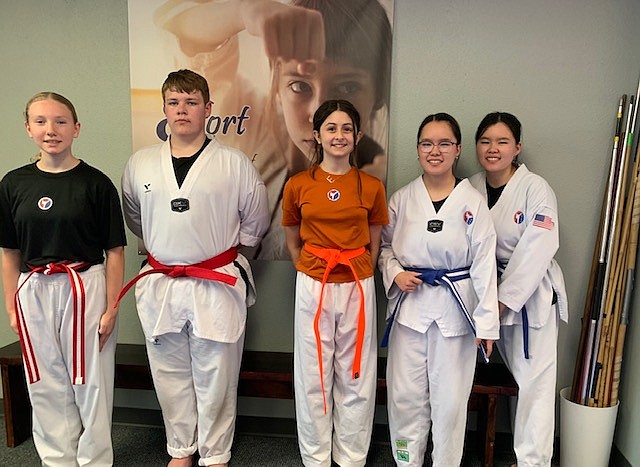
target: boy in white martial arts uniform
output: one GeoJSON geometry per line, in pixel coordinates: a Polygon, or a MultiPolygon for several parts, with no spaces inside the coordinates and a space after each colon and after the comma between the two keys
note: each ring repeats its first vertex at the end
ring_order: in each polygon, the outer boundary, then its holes
{"type": "Polygon", "coordinates": [[[192,466],[194,453],[199,452],[199,465],[227,466],[233,437],[237,396],[237,385],[244,339],[246,308],[256,300],[249,262],[236,251],[240,245],[256,246],[270,223],[265,186],[248,158],[240,151],[222,145],[205,135],[205,120],[210,114],[212,105],[206,80],[188,69],[169,73],[162,89],[164,110],[171,133],[169,141],[137,151],[128,162],[122,180],[124,210],[127,224],[134,233],[143,239],[150,262],[142,268],[136,290],[138,312],[146,338],[148,354],[155,386],[164,417],[171,467],[192,466]]]}
{"type": "Polygon", "coordinates": [[[472,176],[470,181],[487,199],[497,235],[497,258],[501,275],[498,291],[501,325],[498,349],[518,384],[519,390],[514,429],[514,445],[518,467],[549,466],[552,458],[555,423],[555,405],[557,361],[557,340],[559,320],[567,321],[568,317],[566,292],[562,272],[554,257],[559,245],[557,205],[555,194],[546,181],[518,163],[517,158],[521,150],[521,124],[515,116],[502,112],[495,112],[487,115],[479,125],[476,135],[476,150],[478,159],[485,171],[472,176]]]}

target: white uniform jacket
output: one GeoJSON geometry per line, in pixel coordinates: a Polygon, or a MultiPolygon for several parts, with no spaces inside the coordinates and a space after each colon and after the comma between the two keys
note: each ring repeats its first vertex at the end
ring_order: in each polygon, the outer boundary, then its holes
{"type": "MultiPolygon", "coordinates": [[[[214,139],[207,146],[190,169],[181,187],[177,183],[172,161],[169,141],[135,152],[128,162],[122,178],[123,208],[128,227],[143,240],[147,251],[163,265],[188,265],[200,263],[238,245],[256,246],[270,223],[265,186],[249,159],[239,150],[221,145],[214,139]]],[[[246,318],[246,308],[255,302],[255,289],[248,261],[240,254],[237,261],[247,273],[250,284],[245,284],[238,267],[231,263],[217,270],[239,278],[234,287],[223,283],[192,278],[171,278],[162,274],[152,274],[141,279],[136,286],[136,299],[143,329],[148,339],[170,332],[180,332],[186,321],[191,321],[196,336],[222,342],[235,342],[243,334],[246,318]]],[[[146,265],[141,271],[151,268],[146,265]]]]}
{"type": "MultiPolygon", "coordinates": [[[[473,317],[477,330],[477,337],[485,339],[499,339],[499,323],[497,307],[495,249],[496,236],[486,203],[466,179],[461,181],[454,189],[437,214],[421,177],[419,177],[393,194],[389,203],[389,224],[383,227],[381,251],[379,262],[389,303],[387,314],[387,320],[393,311],[401,292],[394,282],[395,276],[407,267],[414,267],[450,270],[470,266],[470,278],[453,283],[473,317]]],[[[418,287],[416,291],[406,294],[395,318],[398,323],[422,333],[435,321],[445,337],[464,335],[472,332],[452,294],[446,286],[432,286],[425,283],[418,287]]]]}
{"type": "MultiPolygon", "coordinates": [[[[508,264],[499,282],[498,293],[498,300],[513,312],[503,314],[502,325],[522,324],[521,308],[526,305],[529,327],[540,328],[549,320],[554,289],[557,296],[557,304],[560,318],[566,322],[568,318],[568,304],[563,275],[559,266],[554,257],[559,245],[558,215],[556,196],[547,182],[539,176],[530,172],[525,165],[521,165],[512,176],[495,205],[490,209],[497,235],[497,258],[499,262],[508,264]]],[[[479,172],[469,179],[471,183],[486,199],[487,195],[485,172],[479,172]]]]}

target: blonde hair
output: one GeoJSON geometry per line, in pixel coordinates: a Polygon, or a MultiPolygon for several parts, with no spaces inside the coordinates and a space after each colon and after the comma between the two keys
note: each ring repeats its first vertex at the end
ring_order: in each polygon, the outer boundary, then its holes
{"type": "Polygon", "coordinates": [[[36,94],[28,101],[26,105],[24,114],[25,122],[28,122],[29,116],[29,107],[35,102],[51,99],[56,101],[66,106],[70,111],[72,115],[74,124],[78,123],[78,119],[77,114],[75,108],[71,102],[65,97],[57,93],[48,91],[46,92],[40,92],[36,94]]]}

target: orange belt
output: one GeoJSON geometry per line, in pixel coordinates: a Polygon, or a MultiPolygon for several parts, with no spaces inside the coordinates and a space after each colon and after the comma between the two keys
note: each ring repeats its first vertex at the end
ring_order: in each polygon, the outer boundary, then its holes
{"type": "Polygon", "coordinates": [[[84,285],[78,271],[84,271],[92,264],[87,262],[74,262],[66,260],[58,262],[54,262],[41,266],[34,266],[28,265],[31,271],[17,289],[14,296],[14,304],[17,316],[17,324],[23,356],[30,385],[40,380],[39,371],[19,296],[19,292],[34,273],[49,275],[64,273],[69,277],[73,299],[73,347],[72,362],[73,368],[72,385],[81,385],[85,383],[85,308],[86,298],[84,285]]]}
{"type": "Polygon", "coordinates": [[[140,273],[132,279],[125,285],[120,293],[115,306],[116,309],[121,299],[138,280],[147,275],[157,273],[161,273],[174,278],[181,277],[191,277],[221,282],[235,287],[237,279],[235,276],[212,270],[231,263],[237,258],[238,252],[238,247],[233,247],[228,250],[214,257],[197,264],[191,265],[182,265],[168,266],[162,264],[149,254],[147,256],[148,262],[152,269],[140,273]]]}
{"type": "Polygon", "coordinates": [[[322,285],[319,303],[314,320],[314,329],[316,340],[321,386],[323,396],[324,412],[327,413],[327,409],[323,373],[322,348],[319,327],[319,321],[322,308],[323,296],[324,288],[331,270],[339,264],[347,265],[351,269],[360,293],[361,297],[358,315],[355,354],[352,372],[352,378],[355,379],[359,378],[365,329],[365,296],[358,276],[350,260],[365,253],[364,246],[354,250],[343,250],[315,247],[305,243],[304,247],[307,251],[320,258],[325,260],[327,264],[322,280],[322,285]]]}

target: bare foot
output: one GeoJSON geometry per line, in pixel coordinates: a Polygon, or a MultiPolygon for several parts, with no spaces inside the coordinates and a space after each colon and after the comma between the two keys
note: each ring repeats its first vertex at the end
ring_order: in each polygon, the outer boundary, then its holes
{"type": "Polygon", "coordinates": [[[167,465],[167,467],[192,467],[193,465],[193,456],[187,456],[189,457],[181,458],[172,458],[170,462],[167,465]]]}

